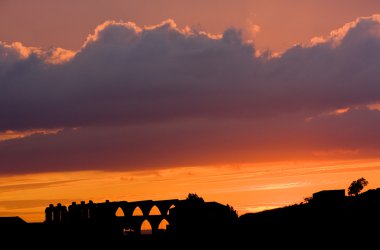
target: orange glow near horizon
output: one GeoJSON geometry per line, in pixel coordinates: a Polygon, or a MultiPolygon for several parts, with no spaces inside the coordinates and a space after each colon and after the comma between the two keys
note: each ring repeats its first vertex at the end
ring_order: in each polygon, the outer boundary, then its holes
{"type": "Polygon", "coordinates": [[[298,203],[315,192],[326,189],[346,189],[352,181],[364,176],[369,182],[368,188],[377,188],[380,184],[380,161],[371,161],[330,162],[318,163],[277,163],[256,165],[193,167],[182,167],[170,169],[140,171],[136,172],[104,172],[96,171],[34,174],[3,177],[0,178],[0,191],[1,195],[0,208],[0,216],[19,216],[29,222],[42,222],[44,218],[44,209],[51,203],[60,203],[68,205],[73,201],[92,200],[96,202],[103,202],[107,199],[113,201],[133,201],[150,199],[154,200],[169,199],[185,199],[188,193],[196,193],[208,201],[215,201],[233,206],[237,210],[239,215],[250,212],[255,212],[298,203]]]}

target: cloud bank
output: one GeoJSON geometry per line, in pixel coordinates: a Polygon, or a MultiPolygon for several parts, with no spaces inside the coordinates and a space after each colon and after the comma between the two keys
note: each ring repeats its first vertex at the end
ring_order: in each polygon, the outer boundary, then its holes
{"type": "Polygon", "coordinates": [[[0,173],[9,173],[95,169],[112,170],[265,161],[303,159],[373,157],[379,153],[380,142],[380,113],[375,104],[380,102],[380,70],[380,15],[360,18],[334,31],[327,37],[313,38],[309,44],[297,45],[276,56],[269,52],[258,53],[253,44],[245,42],[240,31],[233,28],[228,29],[221,35],[214,35],[188,28],[178,28],[172,19],[152,27],[139,27],[133,23],[108,21],[97,27],[93,34],[89,35],[80,51],[75,52],[57,48],[47,50],[26,47],[20,43],[0,43],[0,134],[22,134],[24,130],[27,136],[0,140],[0,173]],[[53,134],[40,131],[56,131],[53,134]]]}

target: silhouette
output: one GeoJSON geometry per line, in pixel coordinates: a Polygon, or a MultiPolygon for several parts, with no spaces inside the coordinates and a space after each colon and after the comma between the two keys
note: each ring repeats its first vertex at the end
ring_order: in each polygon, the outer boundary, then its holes
{"type": "Polygon", "coordinates": [[[349,187],[348,190],[348,194],[351,196],[357,196],[363,189],[367,184],[368,186],[368,181],[364,178],[362,177],[357,180],[352,182],[349,187]]]}
{"type": "Polygon", "coordinates": [[[191,202],[194,203],[203,203],[204,201],[202,197],[200,197],[195,193],[189,193],[186,199],[186,200],[191,202]]]}
{"type": "Polygon", "coordinates": [[[345,199],[345,192],[344,188],[339,190],[325,190],[314,193],[312,197],[308,202],[308,203],[313,205],[313,206],[321,208],[321,207],[325,208],[326,207],[330,209],[343,206],[345,199]]]}
{"type": "Polygon", "coordinates": [[[286,248],[311,247],[343,249],[356,245],[364,246],[376,243],[380,222],[380,189],[372,189],[355,196],[346,196],[344,188],[337,190],[323,190],[315,193],[304,202],[280,208],[254,213],[243,214],[239,217],[233,207],[215,202],[208,202],[194,193],[190,193],[185,200],[172,199],[168,200],[120,201],[112,202],[108,200],[102,203],[86,202],[82,201],[78,204],[74,201],[68,208],[61,204],[54,205],[50,204],[45,210],[45,221],[40,223],[27,223],[18,217],[0,217],[0,236],[3,244],[11,244],[14,249],[29,247],[36,247],[40,249],[50,249],[54,246],[73,248],[97,248],[102,247],[106,249],[133,248],[149,249],[154,248],[160,249],[183,248],[224,248],[229,245],[234,249],[244,249],[248,246],[259,249],[286,248]]]}
{"type": "Polygon", "coordinates": [[[2,228],[6,226],[13,226],[24,225],[27,223],[24,220],[19,217],[0,217],[0,225],[2,228]]]}
{"type": "Polygon", "coordinates": [[[345,196],[345,189],[338,190],[324,190],[314,193],[312,197],[307,199],[309,201],[281,208],[269,210],[257,213],[250,213],[239,216],[238,237],[240,243],[249,244],[250,240],[253,236],[257,245],[265,245],[268,249],[286,246],[292,246],[296,243],[300,245],[305,244],[312,248],[316,248],[339,249],[346,248],[351,249],[354,245],[367,246],[377,243],[377,234],[379,233],[380,217],[380,189],[370,190],[355,197],[345,196]]]}

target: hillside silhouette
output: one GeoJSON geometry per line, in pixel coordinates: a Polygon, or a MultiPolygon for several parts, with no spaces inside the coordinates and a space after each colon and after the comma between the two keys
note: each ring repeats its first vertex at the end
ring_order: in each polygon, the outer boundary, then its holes
{"type": "Polygon", "coordinates": [[[377,240],[380,224],[380,189],[378,188],[353,196],[345,196],[345,190],[326,190],[315,193],[305,202],[281,208],[255,213],[245,214],[239,217],[238,223],[239,239],[244,242],[254,235],[256,244],[275,247],[282,246],[298,246],[305,244],[312,248],[330,246],[329,249],[334,246],[338,249],[346,248],[350,249],[355,245],[361,246],[374,244],[378,245],[377,240]]]}
{"type": "Polygon", "coordinates": [[[112,249],[137,247],[142,249],[161,248],[170,249],[203,247],[222,248],[230,245],[234,249],[258,249],[286,248],[301,248],[308,245],[305,249],[327,247],[346,248],[376,244],[380,220],[380,187],[354,196],[345,196],[345,189],[337,190],[323,190],[316,193],[310,198],[301,203],[261,212],[244,214],[239,217],[233,207],[215,202],[206,202],[200,197],[195,194],[190,194],[184,201],[179,199],[155,201],[151,200],[130,202],[125,201],[98,203],[89,202],[73,203],[67,207],[61,204],[49,205],[45,211],[46,217],[44,222],[38,223],[27,223],[18,217],[0,217],[0,228],[1,242],[6,246],[10,245],[15,249],[24,248],[51,249],[55,247],[76,249],[81,248],[99,248],[112,249]],[[148,225],[148,229],[142,227],[148,225]]]}

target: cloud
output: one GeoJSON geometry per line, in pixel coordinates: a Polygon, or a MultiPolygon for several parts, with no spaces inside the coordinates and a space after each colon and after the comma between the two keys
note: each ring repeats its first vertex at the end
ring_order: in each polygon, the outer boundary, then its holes
{"type": "Polygon", "coordinates": [[[1,173],[15,173],[88,170],[136,170],[150,168],[167,168],[171,167],[228,164],[238,164],[252,162],[295,160],[299,161],[318,160],[325,160],[354,159],[366,157],[376,157],[380,152],[380,135],[378,128],[380,121],[380,112],[367,110],[353,110],[339,116],[335,115],[317,117],[307,122],[302,116],[288,116],[252,121],[186,121],[146,125],[103,127],[90,127],[75,129],[67,129],[54,135],[38,134],[16,140],[3,141],[0,145],[1,173]],[[342,154],[342,152],[356,152],[352,154],[342,154]]]}
{"type": "Polygon", "coordinates": [[[50,129],[48,130],[33,130],[19,131],[15,131],[9,130],[4,132],[0,132],[0,142],[3,141],[9,140],[22,138],[37,134],[55,134],[61,130],[59,129],[50,129]]]}
{"type": "Polygon", "coordinates": [[[28,208],[35,208],[46,207],[50,204],[59,204],[57,203],[65,204],[69,204],[71,203],[73,199],[62,199],[58,200],[0,200],[0,207],[5,209],[8,210],[16,210],[28,208]]]}
{"type": "Polygon", "coordinates": [[[64,181],[58,181],[44,182],[34,183],[20,184],[0,185],[0,193],[4,193],[14,191],[24,190],[35,189],[39,189],[46,188],[59,185],[66,184],[79,181],[81,180],[66,180],[64,181]]]}
{"type": "Polygon", "coordinates": [[[19,43],[7,44],[0,42],[0,134],[10,130],[29,135],[19,139],[0,142],[0,172],[27,172],[90,169],[116,169],[223,163],[230,162],[333,156],[336,152],[355,152],[352,157],[367,156],[378,152],[380,112],[366,108],[380,101],[379,69],[380,59],[380,17],[376,15],[358,19],[334,31],[327,37],[314,39],[308,44],[294,46],[276,57],[264,52],[259,57],[253,45],[243,40],[241,31],[230,27],[221,36],[179,27],[171,19],[154,26],[140,27],[133,23],[108,21],[97,27],[94,33],[88,36],[80,52],[52,48],[48,50],[26,47],[19,43]],[[22,131],[47,131],[65,128],[54,134],[29,134],[22,131]],[[315,154],[315,152],[330,152],[327,154],[315,154]],[[340,113],[335,110],[346,110],[340,113]]]}
{"type": "MultiPolygon", "coordinates": [[[[4,118],[0,122],[0,130],[17,130],[39,128],[85,126],[95,124],[134,124],[138,122],[153,122],[195,117],[214,116],[224,116],[226,107],[230,106],[225,100],[239,94],[240,89],[232,90],[230,81],[241,81],[241,69],[249,74],[249,68],[256,59],[252,55],[254,51],[252,47],[242,43],[241,34],[233,29],[227,30],[222,38],[216,39],[203,32],[193,33],[187,29],[179,30],[172,21],[167,21],[154,27],[147,27],[142,30],[129,23],[125,24],[108,22],[98,27],[95,33],[88,38],[84,46],[73,59],[64,64],[54,65],[47,64],[42,58],[31,55],[21,62],[15,64],[2,78],[2,84],[0,116],[4,118]],[[238,71],[233,69],[240,65],[238,71]]],[[[242,104],[236,103],[236,108],[242,104]]],[[[231,109],[228,113],[233,114],[231,109]]]]}
{"type": "Polygon", "coordinates": [[[252,20],[248,19],[247,18],[246,25],[244,32],[245,34],[244,38],[248,40],[254,40],[259,32],[261,32],[261,27],[257,24],[255,24],[252,20]]]}

